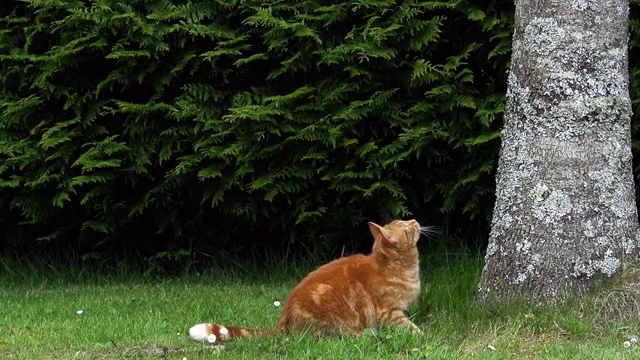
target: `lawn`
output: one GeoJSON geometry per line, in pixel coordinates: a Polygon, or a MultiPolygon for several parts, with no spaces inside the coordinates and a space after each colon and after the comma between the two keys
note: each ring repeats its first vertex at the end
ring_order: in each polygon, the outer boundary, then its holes
{"type": "Polygon", "coordinates": [[[267,328],[275,324],[282,309],[274,305],[274,299],[283,300],[294,285],[306,273],[308,266],[296,267],[290,264],[270,266],[258,271],[209,272],[170,278],[129,275],[117,276],[93,276],[73,267],[62,269],[9,260],[0,261],[0,332],[0,359],[213,359],[507,359],[640,359],[640,344],[625,346],[640,331],[640,321],[630,320],[604,323],[588,313],[578,313],[570,307],[554,310],[514,306],[488,309],[473,305],[473,295],[481,264],[481,259],[465,254],[423,260],[424,291],[411,312],[413,319],[427,334],[418,339],[401,330],[387,329],[372,331],[361,337],[319,338],[303,334],[284,335],[272,338],[231,341],[223,345],[197,343],[189,340],[186,331],[192,324],[207,321],[250,327],[267,328]]]}

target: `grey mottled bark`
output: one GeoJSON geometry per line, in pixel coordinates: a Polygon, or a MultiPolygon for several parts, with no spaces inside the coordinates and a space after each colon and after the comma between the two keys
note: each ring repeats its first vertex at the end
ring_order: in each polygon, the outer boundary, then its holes
{"type": "Polygon", "coordinates": [[[632,173],[630,128],[631,106],[629,91],[627,47],[628,35],[628,0],[516,0],[515,26],[513,40],[512,67],[508,82],[507,103],[497,178],[496,201],[485,265],[477,293],[478,301],[493,299],[507,300],[522,297],[539,302],[558,303],[567,295],[583,294],[604,277],[611,277],[620,272],[624,264],[638,256],[638,222],[632,173]]]}

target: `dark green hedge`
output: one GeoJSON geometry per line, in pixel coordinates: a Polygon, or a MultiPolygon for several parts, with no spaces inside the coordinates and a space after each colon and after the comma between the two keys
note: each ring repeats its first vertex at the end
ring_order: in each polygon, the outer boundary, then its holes
{"type": "Polygon", "coordinates": [[[70,246],[85,255],[132,247],[146,253],[184,249],[233,251],[263,243],[279,247],[289,243],[332,247],[367,242],[365,221],[409,217],[444,226],[474,238],[487,229],[493,202],[493,191],[510,48],[513,2],[476,0],[420,1],[363,0],[359,1],[115,1],[25,0],[0,3],[0,224],[5,247],[70,246]]]}

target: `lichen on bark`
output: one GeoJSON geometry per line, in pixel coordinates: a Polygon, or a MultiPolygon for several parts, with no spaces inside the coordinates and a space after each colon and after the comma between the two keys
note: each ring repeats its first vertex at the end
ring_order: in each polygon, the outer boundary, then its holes
{"type": "Polygon", "coordinates": [[[615,275],[638,254],[638,223],[631,163],[630,117],[631,113],[628,78],[627,39],[628,2],[623,1],[537,0],[533,1],[517,1],[511,71],[508,78],[507,104],[496,186],[496,201],[485,265],[478,289],[478,300],[524,298],[553,303],[563,300],[566,294],[584,294],[597,283],[596,279],[615,275]]]}

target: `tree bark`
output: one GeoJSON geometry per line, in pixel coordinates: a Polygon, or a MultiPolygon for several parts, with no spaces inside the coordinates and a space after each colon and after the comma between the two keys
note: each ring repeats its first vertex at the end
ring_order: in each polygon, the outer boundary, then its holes
{"type": "Polygon", "coordinates": [[[602,279],[616,275],[638,255],[639,236],[632,163],[630,122],[631,116],[628,69],[628,0],[516,0],[515,26],[513,38],[512,66],[508,79],[507,101],[496,187],[496,200],[485,266],[478,288],[477,299],[482,302],[492,300],[508,301],[522,298],[541,303],[559,303],[567,296],[584,294],[602,279]]]}

